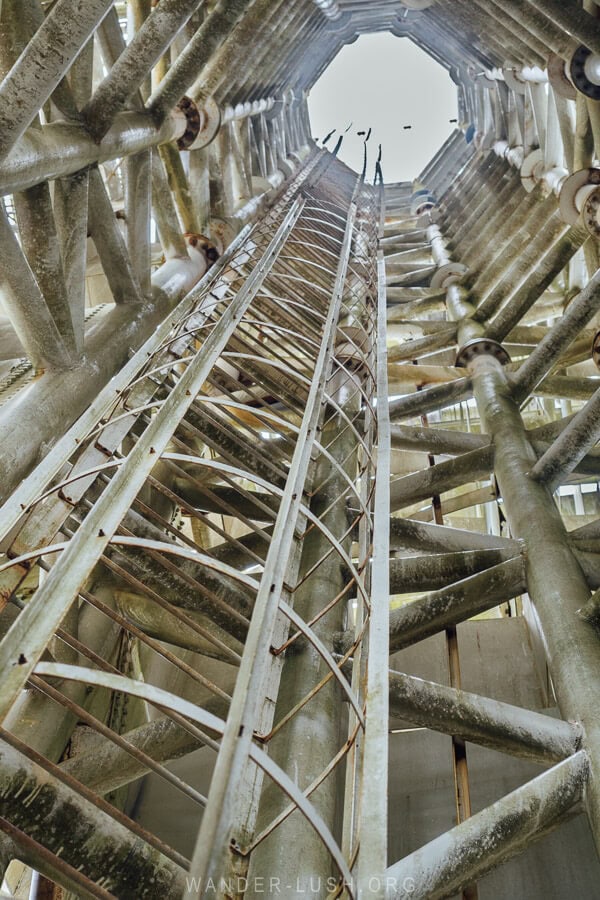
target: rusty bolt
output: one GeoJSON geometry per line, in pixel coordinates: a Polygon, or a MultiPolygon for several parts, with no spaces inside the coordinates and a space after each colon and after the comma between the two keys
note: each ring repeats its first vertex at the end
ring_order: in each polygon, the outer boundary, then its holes
{"type": "Polygon", "coordinates": [[[487,355],[491,356],[499,361],[501,365],[505,365],[510,362],[510,357],[508,353],[500,343],[490,338],[474,338],[466,343],[460,350],[456,358],[455,367],[466,368],[468,365],[476,356],[487,355]]]}

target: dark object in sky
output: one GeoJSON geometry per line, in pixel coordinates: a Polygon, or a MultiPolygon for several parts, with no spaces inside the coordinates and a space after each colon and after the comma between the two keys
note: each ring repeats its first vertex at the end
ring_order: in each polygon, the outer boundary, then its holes
{"type": "Polygon", "coordinates": [[[412,129],[413,126],[411,125],[404,125],[403,128],[404,130],[408,130],[412,129]]]}
{"type": "Polygon", "coordinates": [[[380,143],[378,146],[378,156],[376,161],[375,168],[374,185],[379,183],[383,185],[384,181],[381,163],[382,157],[382,146],[380,143]]]}
{"type": "Polygon", "coordinates": [[[370,127],[369,127],[365,140],[366,141],[368,141],[370,137],[372,132],[372,128],[370,127]]]}
{"type": "Polygon", "coordinates": [[[357,136],[363,136],[367,133],[364,131],[358,131],[357,134],[357,136]]]}
{"type": "Polygon", "coordinates": [[[335,128],[330,131],[322,141],[323,145],[325,145],[336,131],[336,129],[335,128]]]}
{"type": "Polygon", "coordinates": [[[351,128],[353,124],[353,122],[351,122],[346,128],[344,133],[347,133],[351,128]]]}
{"type": "Polygon", "coordinates": [[[456,123],[458,122],[457,118],[452,118],[448,120],[450,121],[448,122],[452,123],[456,123]]]}
{"type": "Polygon", "coordinates": [[[343,141],[344,137],[343,135],[340,135],[335,146],[333,151],[332,152],[335,157],[339,151],[343,141]]]}

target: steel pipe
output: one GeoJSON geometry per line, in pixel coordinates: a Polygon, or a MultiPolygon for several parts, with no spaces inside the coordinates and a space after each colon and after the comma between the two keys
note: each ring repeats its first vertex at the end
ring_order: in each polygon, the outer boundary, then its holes
{"type": "Polygon", "coordinates": [[[598,390],[583,408],[578,412],[535,465],[531,472],[532,477],[546,484],[550,490],[554,490],[575,468],[584,457],[588,450],[592,449],[600,438],[600,390],[598,390]]]}
{"type": "Polygon", "coordinates": [[[596,272],[583,289],[571,302],[561,319],[553,325],[547,337],[540,342],[520,368],[515,376],[514,397],[522,401],[528,396],[551,369],[562,353],[575,339],[581,330],[593,317],[600,307],[600,272],[596,272]]]}
{"type": "Polygon", "coordinates": [[[566,758],[578,751],[582,735],[576,726],[540,713],[398,672],[389,670],[390,715],[447,734],[456,735],[480,745],[524,759],[529,759],[546,766],[566,758]]]}
{"type": "Polygon", "coordinates": [[[437,900],[455,894],[494,867],[524,850],[530,843],[546,834],[568,817],[571,810],[582,797],[587,777],[588,763],[585,752],[578,752],[443,835],[388,868],[386,875],[386,899],[391,900],[405,900],[408,896],[416,900],[437,900]]]}
{"type": "Polygon", "coordinates": [[[176,110],[164,120],[158,128],[148,112],[126,111],[117,115],[110,129],[99,143],[95,142],[81,123],[54,122],[35,129],[29,129],[21,138],[18,144],[0,163],[0,193],[4,195],[24,190],[41,182],[71,175],[89,166],[139,153],[152,147],[177,140],[185,131],[187,122],[183,114],[176,110]]]}
{"type": "Polygon", "coordinates": [[[61,335],[22,251],[7,215],[4,207],[0,202],[0,239],[3,249],[0,261],[0,288],[2,292],[4,306],[8,313],[12,324],[34,368],[40,372],[46,369],[62,370],[74,364],[74,358],[61,335]]]}
{"type": "Polygon", "coordinates": [[[419,591],[443,589],[447,585],[463,580],[477,573],[499,565],[515,557],[514,551],[501,548],[494,548],[435,554],[431,553],[423,556],[411,557],[392,557],[389,562],[390,574],[390,594],[405,594],[419,591]]]}
{"type": "Polygon", "coordinates": [[[390,653],[418,642],[449,627],[495,607],[526,591],[524,559],[519,557],[492,567],[425,596],[390,612],[390,653]]]}
{"type": "Polygon", "coordinates": [[[431,388],[390,401],[390,418],[393,420],[401,418],[409,418],[421,415],[453,405],[470,397],[472,392],[471,381],[467,378],[461,378],[453,382],[431,388]]]}
{"type": "Polygon", "coordinates": [[[464,453],[485,447],[489,440],[484,436],[470,433],[466,433],[437,428],[427,428],[415,426],[393,425],[391,429],[391,448],[427,452],[433,455],[451,455],[464,453]]]}
{"type": "Polygon", "coordinates": [[[492,549],[503,548],[515,555],[520,552],[521,542],[496,535],[491,535],[434,524],[428,524],[407,518],[393,517],[389,521],[390,533],[390,540],[392,549],[411,549],[423,552],[439,552],[443,553],[484,549],[492,549]]]}
{"type": "Polygon", "coordinates": [[[547,489],[528,476],[537,459],[529,442],[504,372],[496,360],[483,355],[472,363],[474,391],[484,429],[492,438],[496,447],[495,468],[512,533],[523,538],[526,545],[527,588],[539,616],[547,650],[549,666],[561,711],[566,719],[581,722],[585,730],[584,745],[590,754],[591,779],[586,794],[586,805],[595,840],[600,844],[600,726],[597,715],[597,693],[600,688],[600,653],[597,636],[593,628],[582,621],[576,611],[589,601],[589,589],[582,571],[569,545],[562,520],[547,489]]]}
{"type": "Polygon", "coordinates": [[[390,499],[392,511],[396,511],[417,502],[448,491],[468,483],[488,478],[493,467],[494,451],[492,445],[467,452],[418,472],[406,475],[390,483],[390,499]]]}
{"type": "MultiPolygon", "coordinates": [[[[234,26],[252,5],[256,0],[219,0],[218,4],[209,14],[194,36],[161,81],[148,101],[148,108],[155,119],[160,122],[166,118],[179,100],[190,88],[194,79],[198,79],[200,71],[215,57],[215,52],[228,37],[234,26]]],[[[195,99],[202,94],[192,88],[190,92],[195,99]]]]}
{"type": "Polygon", "coordinates": [[[0,85],[0,160],[4,159],[32,121],[69,69],[82,47],[113,6],[113,0],[88,0],[83,7],[80,0],[58,0],[39,27],[0,85]]]}
{"type": "Polygon", "coordinates": [[[140,86],[156,62],[160,58],[195,11],[200,6],[201,0],[162,0],[138,29],[124,50],[115,60],[104,80],[100,83],[82,111],[82,115],[97,142],[104,137],[116,115],[140,86]]]}
{"type": "Polygon", "coordinates": [[[184,870],[160,853],[153,851],[135,834],[63,783],[9,744],[3,742],[0,746],[0,778],[3,814],[16,826],[77,869],[84,863],[85,875],[95,881],[111,884],[111,892],[121,897],[132,893],[140,897],[156,897],[156,890],[165,898],[179,898],[185,886],[184,870]],[[72,823],[75,814],[78,827],[67,827],[67,823],[72,823]],[[28,802],[23,804],[23,797],[28,797],[28,802]]]}

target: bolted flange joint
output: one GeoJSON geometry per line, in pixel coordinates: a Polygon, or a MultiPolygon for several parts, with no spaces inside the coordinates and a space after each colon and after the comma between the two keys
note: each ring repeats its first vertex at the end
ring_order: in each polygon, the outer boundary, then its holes
{"type": "Polygon", "coordinates": [[[186,150],[193,144],[200,130],[200,122],[201,124],[200,111],[195,103],[189,96],[183,96],[178,103],[177,107],[185,116],[187,125],[184,133],[177,141],[177,146],[179,150],[186,150]]]}
{"type": "Polygon", "coordinates": [[[593,339],[591,349],[592,359],[596,367],[596,368],[600,369],[600,331],[597,331],[593,339]]]}
{"type": "Polygon", "coordinates": [[[575,88],[581,93],[594,100],[600,100],[600,57],[582,44],[575,51],[567,64],[567,73],[575,88]]]}
{"type": "Polygon", "coordinates": [[[415,216],[419,216],[432,209],[437,205],[437,199],[428,189],[424,188],[413,192],[411,199],[411,207],[410,205],[411,214],[415,216]]]}
{"type": "Polygon", "coordinates": [[[188,96],[184,96],[176,106],[185,116],[187,125],[184,133],[177,141],[178,150],[198,149],[208,145],[215,137],[221,125],[221,115],[219,107],[211,97],[204,98],[201,107],[188,96]]]}
{"type": "Polygon", "coordinates": [[[486,355],[491,356],[500,362],[501,365],[506,365],[511,361],[508,353],[500,343],[492,339],[483,337],[484,338],[475,338],[466,342],[459,351],[455,363],[455,367],[466,368],[476,357],[486,355]]]}
{"type": "Polygon", "coordinates": [[[566,64],[564,58],[556,54],[551,54],[548,59],[547,65],[548,79],[552,88],[557,95],[565,99],[575,100],[577,93],[573,84],[566,72],[566,64]]]}
{"type": "Polygon", "coordinates": [[[561,217],[567,224],[574,226],[584,223],[592,235],[600,237],[593,223],[595,202],[587,210],[587,201],[600,191],[600,169],[592,168],[586,168],[573,173],[565,179],[561,186],[559,196],[559,209],[561,217]]]}
{"type": "Polygon", "coordinates": [[[458,283],[462,281],[464,277],[469,271],[467,266],[461,263],[451,261],[439,267],[434,273],[430,281],[430,287],[437,289],[446,289],[452,284],[458,283]]]}
{"type": "Polygon", "coordinates": [[[586,229],[595,239],[600,240],[600,188],[596,188],[588,195],[583,204],[581,213],[581,217],[583,224],[586,229]]]}

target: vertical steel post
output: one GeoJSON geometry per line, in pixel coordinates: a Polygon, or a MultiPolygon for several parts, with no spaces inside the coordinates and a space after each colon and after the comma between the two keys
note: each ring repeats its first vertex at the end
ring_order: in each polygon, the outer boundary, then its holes
{"type": "Polygon", "coordinates": [[[581,569],[568,543],[563,522],[547,488],[529,476],[538,458],[530,443],[505,373],[498,361],[489,355],[483,354],[472,361],[473,388],[484,430],[491,436],[495,446],[495,469],[512,534],[525,540],[528,591],[539,615],[547,648],[549,665],[561,710],[567,720],[581,722],[585,731],[584,744],[590,756],[590,779],[586,796],[586,806],[597,845],[600,845],[600,721],[597,714],[600,685],[600,644],[594,628],[579,617],[578,610],[589,601],[590,591],[581,569]]]}

